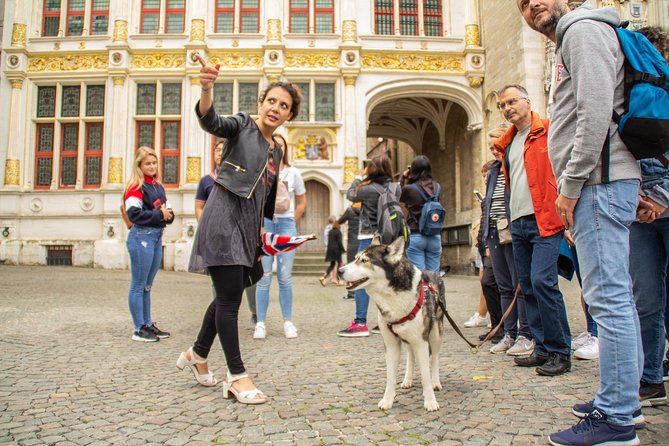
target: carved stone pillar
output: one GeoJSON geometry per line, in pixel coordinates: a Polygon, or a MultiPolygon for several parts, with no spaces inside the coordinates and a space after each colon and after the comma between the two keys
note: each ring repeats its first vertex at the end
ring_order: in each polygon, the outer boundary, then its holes
{"type": "Polygon", "coordinates": [[[357,109],[355,90],[355,84],[357,77],[352,75],[344,75],[344,82],[345,86],[344,123],[345,134],[344,137],[345,142],[344,175],[344,183],[351,183],[358,172],[358,161],[356,129],[357,117],[356,109],[357,109]]]}
{"type": "MultiPolygon", "coordinates": [[[[201,155],[202,151],[208,152],[209,145],[206,141],[208,135],[200,129],[195,113],[188,113],[189,118],[187,119],[185,133],[187,135],[186,144],[187,149],[186,166],[186,183],[193,184],[197,184],[201,178],[202,172],[202,163],[203,159],[201,155]]],[[[190,78],[190,90],[189,95],[192,101],[188,108],[191,111],[194,107],[196,102],[200,97],[200,87],[199,77],[194,76],[190,78]]],[[[206,156],[203,158],[207,159],[210,157],[206,156]]]]}
{"type": "Polygon", "coordinates": [[[127,104],[124,100],[125,84],[126,76],[121,75],[112,76],[113,90],[111,125],[111,146],[109,151],[108,166],[108,173],[107,184],[117,186],[123,185],[123,148],[125,143],[123,138],[126,119],[126,114],[127,104]]]}
{"type": "Polygon", "coordinates": [[[24,81],[21,77],[16,79],[10,79],[10,83],[12,88],[10,107],[8,113],[10,120],[8,141],[4,184],[7,186],[20,186],[20,165],[22,140],[20,119],[21,115],[20,111],[22,92],[24,81]]]}

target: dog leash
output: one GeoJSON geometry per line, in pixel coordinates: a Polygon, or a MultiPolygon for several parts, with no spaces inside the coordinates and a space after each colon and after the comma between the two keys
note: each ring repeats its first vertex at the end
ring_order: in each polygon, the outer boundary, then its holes
{"type": "Polygon", "coordinates": [[[503,324],[505,320],[512,311],[520,293],[520,285],[517,285],[512,302],[511,303],[499,322],[486,336],[483,341],[477,344],[470,342],[463,334],[446,309],[444,304],[439,299],[438,301],[441,308],[452,327],[461,338],[471,347],[471,351],[475,354],[479,352],[481,346],[482,346],[492,338],[493,338],[503,324]]]}

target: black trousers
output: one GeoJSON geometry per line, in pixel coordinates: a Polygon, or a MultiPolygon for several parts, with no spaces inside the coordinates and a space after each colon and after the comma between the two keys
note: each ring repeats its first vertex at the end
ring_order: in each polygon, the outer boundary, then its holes
{"type": "Polygon", "coordinates": [[[501,309],[501,298],[493,272],[491,259],[488,255],[483,258],[483,273],[480,280],[483,293],[490,316],[491,324],[493,328],[500,322],[502,314],[501,309]]]}
{"type": "Polygon", "coordinates": [[[239,265],[228,265],[226,266],[214,266],[208,268],[215,292],[215,298],[208,307],[204,315],[203,321],[195,343],[193,347],[194,352],[200,357],[207,358],[216,335],[218,334],[226,359],[228,369],[231,374],[240,374],[246,372],[241,356],[239,345],[238,322],[238,314],[245,283],[250,268],[239,265]]]}

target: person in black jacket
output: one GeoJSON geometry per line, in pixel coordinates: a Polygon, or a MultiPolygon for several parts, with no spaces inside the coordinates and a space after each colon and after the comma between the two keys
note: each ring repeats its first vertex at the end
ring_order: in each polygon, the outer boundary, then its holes
{"type": "MultiPolygon", "coordinates": [[[[247,283],[250,270],[256,260],[256,251],[260,237],[262,217],[273,218],[276,193],[276,175],[282,155],[282,147],[271,137],[277,128],[298,115],[301,99],[300,91],[290,83],[272,82],[260,96],[258,104],[258,117],[254,120],[245,112],[226,118],[217,114],[213,106],[212,89],[220,66],[207,66],[201,57],[197,56],[202,66],[200,73],[201,95],[195,109],[202,128],[215,136],[226,139],[222,164],[217,173],[216,184],[202,213],[193,246],[189,270],[199,272],[206,270],[211,277],[217,295],[205,313],[202,325],[195,344],[179,358],[177,365],[192,367],[206,362],[214,337],[218,334],[225,355],[228,368],[227,377],[223,384],[224,398],[232,393],[240,403],[259,404],[267,401],[267,396],[255,386],[246,371],[239,348],[238,315],[242,294],[247,283]]],[[[206,372],[197,368],[192,372],[201,374],[206,372]]]]}
{"type": "Polygon", "coordinates": [[[346,252],[343,245],[342,236],[340,229],[340,225],[338,220],[334,220],[331,228],[328,234],[327,248],[325,261],[331,262],[330,263],[324,274],[319,279],[322,286],[326,286],[328,276],[330,276],[331,283],[338,285],[344,285],[345,283],[337,280],[337,269],[341,263],[341,259],[344,252],[346,252]]]}
{"type": "MultiPolygon", "coordinates": [[[[338,220],[340,225],[348,222],[347,237],[347,244],[346,249],[347,263],[352,262],[355,258],[358,248],[359,243],[358,238],[360,213],[361,209],[361,202],[357,202],[349,206],[344,213],[338,220]]],[[[344,299],[354,299],[354,291],[349,291],[344,297],[344,299]]]]}

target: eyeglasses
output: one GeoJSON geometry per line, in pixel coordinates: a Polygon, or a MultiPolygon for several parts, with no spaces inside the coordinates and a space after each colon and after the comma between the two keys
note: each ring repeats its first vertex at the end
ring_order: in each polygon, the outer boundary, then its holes
{"type": "Polygon", "coordinates": [[[512,106],[516,104],[519,100],[526,100],[529,98],[519,97],[514,97],[516,98],[511,98],[504,102],[498,102],[496,107],[500,110],[504,110],[507,106],[512,106]]]}

